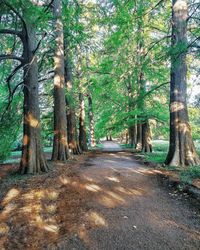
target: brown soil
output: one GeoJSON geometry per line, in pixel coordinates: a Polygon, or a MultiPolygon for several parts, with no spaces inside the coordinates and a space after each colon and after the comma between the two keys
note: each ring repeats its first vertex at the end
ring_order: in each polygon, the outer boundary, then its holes
{"type": "Polygon", "coordinates": [[[2,179],[0,186],[1,190],[0,221],[0,249],[29,249],[73,249],[82,250],[86,249],[97,250],[160,249],[200,249],[200,214],[197,208],[191,204],[186,195],[181,195],[174,191],[165,190],[159,183],[153,170],[142,165],[128,152],[119,152],[98,152],[80,156],[64,165],[57,163],[52,171],[47,174],[37,176],[21,177],[13,174],[2,179]]]}

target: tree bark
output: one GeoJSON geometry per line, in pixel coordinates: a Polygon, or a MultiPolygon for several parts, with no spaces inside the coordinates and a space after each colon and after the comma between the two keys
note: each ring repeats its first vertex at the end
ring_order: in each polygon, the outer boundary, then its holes
{"type": "Polygon", "coordinates": [[[96,143],[95,143],[94,128],[94,117],[92,103],[92,99],[90,95],[88,95],[88,103],[89,109],[88,114],[89,118],[90,130],[90,145],[91,147],[95,147],[96,143]]]}
{"type": "Polygon", "coordinates": [[[79,94],[80,108],[79,125],[79,144],[82,151],[86,151],[88,150],[87,143],[86,133],[85,122],[85,108],[84,97],[82,93],[79,94]]]}
{"type": "Polygon", "coordinates": [[[76,138],[77,138],[76,131],[76,121],[74,109],[71,106],[66,97],[67,113],[67,135],[69,148],[72,152],[73,154],[77,155],[82,153],[81,149],[80,148],[76,138]]]}
{"type": "Polygon", "coordinates": [[[137,128],[136,124],[133,124],[133,125],[129,127],[129,132],[128,130],[129,134],[129,143],[131,146],[132,148],[136,143],[136,138],[137,132],[137,128]]]}
{"type": "Polygon", "coordinates": [[[145,121],[142,125],[142,151],[146,153],[152,152],[152,139],[150,127],[149,122],[150,121],[146,120],[145,121]]]}
{"type": "Polygon", "coordinates": [[[77,137],[76,120],[75,112],[74,110],[71,96],[73,97],[73,90],[72,73],[70,65],[68,51],[67,42],[65,39],[65,82],[67,89],[66,101],[67,115],[67,135],[69,148],[73,154],[77,155],[82,153],[82,151],[79,145],[77,137]]]}
{"type": "Polygon", "coordinates": [[[35,29],[34,25],[27,22],[26,25],[26,29],[27,30],[23,29],[23,49],[24,47],[23,55],[26,65],[24,68],[24,87],[23,91],[24,95],[24,101],[23,110],[24,114],[23,123],[23,140],[22,155],[20,165],[20,170],[21,174],[33,174],[48,171],[48,168],[45,157],[43,152],[41,140],[40,115],[39,105],[38,82],[38,71],[37,58],[34,52],[37,46],[36,36],[35,29]]]}
{"type": "Polygon", "coordinates": [[[140,120],[138,123],[137,121],[137,134],[135,148],[138,150],[142,150],[142,125],[140,120]]]}
{"type": "Polygon", "coordinates": [[[188,114],[186,98],[187,88],[187,69],[186,60],[187,38],[187,25],[188,11],[187,0],[172,0],[172,48],[173,50],[171,58],[171,71],[170,94],[170,140],[169,151],[165,163],[167,165],[176,166],[199,165],[200,161],[195,149],[191,134],[191,127],[190,129],[188,114]]]}
{"type": "Polygon", "coordinates": [[[62,0],[54,0],[53,5],[53,12],[55,24],[55,43],[54,70],[55,74],[54,79],[54,140],[53,145],[52,160],[57,161],[55,160],[66,161],[69,157],[69,151],[67,137],[67,125],[66,112],[65,93],[64,88],[65,84],[64,73],[64,49],[63,30],[63,26],[61,18],[62,12],[62,0]]]}

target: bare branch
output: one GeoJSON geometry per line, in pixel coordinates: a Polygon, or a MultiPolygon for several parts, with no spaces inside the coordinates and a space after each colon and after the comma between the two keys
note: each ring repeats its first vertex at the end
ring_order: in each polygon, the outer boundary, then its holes
{"type": "Polygon", "coordinates": [[[13,60],[17,60],[21,62],[24,62],[24,58],[22,57],[17,56],[12,54],[1,54],[0,57],[0,61],[9,59],[10,61],[10,59],[13,60]]]}
{"type": "Polygon", "coordinates": [[[0,32],[0,34],[9,34],[19,36],[21,39],[22,33],[19,31],[8,29],[1,29],[0,32]]]}

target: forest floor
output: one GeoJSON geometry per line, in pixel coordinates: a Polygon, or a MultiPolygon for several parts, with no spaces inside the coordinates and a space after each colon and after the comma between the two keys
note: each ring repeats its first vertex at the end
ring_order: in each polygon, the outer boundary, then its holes
{"type": "Polygon", "coordinates": [[[147,167],[139,162],[132,153],[123,151],[115,142],[104,143],[104,149],[85,154],[71,160],[66,164],[57,163],[49,173],[36,176],[21,177],[14,173],[1,175],[0,192],[0,249],[14,249],[27,250],[37,249],[102,250],[163,249],[181,250],[185,249],[200,249],[200,212],[194,202],[185,194],[179,194],[176,190],[168,189],[162,186],[155,170],[147,167]]]}

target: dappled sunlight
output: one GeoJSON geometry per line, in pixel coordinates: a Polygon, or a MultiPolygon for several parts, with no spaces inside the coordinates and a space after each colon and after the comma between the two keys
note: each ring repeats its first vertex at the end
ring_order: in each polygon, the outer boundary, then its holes
{"type": "Polygon", "coordinates": [[[2,205],[4,206],[14,199],[18,196],[19,196],[20,192],[18,189],[14,188],[12,188],[12,189],[8,191],[8,192],[3,200],[2,205]]]}
{"type": "Polygon", "coordinates": [[[69,177],[65,177],[61,176],[59,178],[61,183],[64,185],[70,184],[71,182],[70,178],[69,177]]]}
{"type": "Polygon", "coordinates": [[[138,189],[126,188],[120,186],[118,187],[113,188],[117,191],[118,191],[127,195],[136,196],[140,196],[144,195],[144,191],[141,189],[142,190],[138,189]]]}
{"type": "Polygon", "coordinates": [[[40,121],[39,123],[38,119],[35,118],[33,114],[29,113],[29,114],[25,116],[25,123],[34,128],[39,128],[40,124],[40,121]]]}
{"type": "Polygon", "coordinates": [[[1,215],[3,216],[8,215],[17,208],[17,205],[12,203],[10,203],[6,205],[3,210],[1,215]]]}
{"type": "Polygon", "coordinates": [[[4,235],[9,233],[10,228],[9,227],[6,223],[0,223],[0,235],[4,235]]]}
{"type": "Polygon", "coordinates": [[[110,177],[106,177],[107,179],[113,182],[119,183],[120,181],[117,177],[111,176],[110,177]]]}
{"type": "Polygon", "coordinates": [[[177,0],[173,7],[174,11],[179,11],[186,10],[187,12],[187,1],[181,0],[177,0]]]}
{"type": "MultiPolygon", "coordinates": [[[[184,228],[178,221],[165,217],[163,218],[160,210],[153,211],[149,202],[153,198],[154,192],[146,187],[138,185],[140,181],[144,184],[147,176],[155,174],[156,170],[143,167],[136,162],[132,161],[131,155],[125,155],[130,159],[124,163],[125,158],[117,159],[114,164],[109,163],[107,154],[101,161],[92,159],[92,164],[87,161],[89,167],[74,169],[67,168],[66,174],[63,172],[52,179],[51,183],[45,178],[45,185],[38,188],[43,182],[38,182],[33,188],[23,189],[12,188],[8,191],[3,200],[4,207],[0,214],[0,235],[4,236],[6,242],[10,242],[9,241],[14,229],[16,235],[16,239],[22,242],[22,247],[27,244],[23,239],[22,235],[28,231],[27,240],[32,242],[31,246],[44,244],[46,246],[50,246],[55,244],[55,249],[66,249],[63,247],[68,246],[69,238],[81,245],[90,248],[96,243],[96,239],[92,236],[92,232],[103,232],[116,229],[119,223],[130,223],[126,219],[131,218],[130,211],[135,204],[139,208],[141,202],[145,202],[143,217],[150,227],[162,232],[171,227],[176,227],[175,223],[177,223],[177,228],[182,228],[186,231],[190,238],[195,238],[199,237],[197,233],[194,229],[184,228]],[[123,211],[114,221],[112,215],[118,211],[123,211]],[[15,229],[10,226],[10,217],[13,224],[17,225],[15,229]]],[[[134,231],[141,227],[137,221],[139,211],[136,211],[136,221],[133,222],[134,231]]],[[[66,166],[58,163],[57,167],[61,168],[66,166]]],[[[4,241],[0,241],[0,249],[4,241]]],[[[169,209],[165,207],[166,212],[169,209]]]]}
{"type": "Polygon", "coordinates": [[[102,190],[98,185],[92,184],[86,184],[84,187],[88,190],[93,192],[97,192],[102,190]]]}
{"type": "Polygon", "coordinates": [[[93,224],[96,226],[107,227],[108,225],[104,217],[100,214],[96,212],[92,211],[93,212],[88,212],[90,213],[86,214],[86,218],[93,224]]]}
{"type": "Polygon", "coordinates": [[[170,105],[170,112],[177,112],[184,109],[185,107],[183,103],[181,102],[172,102],[170,105]]]}

